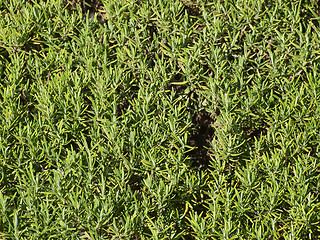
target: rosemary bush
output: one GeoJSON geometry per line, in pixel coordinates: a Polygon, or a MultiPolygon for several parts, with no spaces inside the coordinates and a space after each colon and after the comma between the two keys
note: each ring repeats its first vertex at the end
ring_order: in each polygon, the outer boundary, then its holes
{"type": "Polygon", "coordinates": [[[318,239],[320,230],[320,148],[320,85],[318,69],[320,62],[320,9],[318,0],[247,0],[243,1],[223,0],[208,1],[202,0],[159,1],[103,0],[96,1],[58,0],[47,1],[35,0],[8,1],[0,0],[0,235],[0,239],[278,239],[318,239]]]}

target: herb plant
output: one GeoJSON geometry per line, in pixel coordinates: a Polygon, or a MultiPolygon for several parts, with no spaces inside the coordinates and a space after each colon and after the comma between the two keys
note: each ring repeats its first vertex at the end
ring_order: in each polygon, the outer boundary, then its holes
{"type": "Polygon", "coordinates": [[[320,62],[320,9],[318,0],[248,0],[244,1],[224,0],[137,1],[125,0],[50,0],[0,1],[0,239],[282,239],[318,239],[320,230],[320,134],[320,85],[318,69],[320,62]]]}

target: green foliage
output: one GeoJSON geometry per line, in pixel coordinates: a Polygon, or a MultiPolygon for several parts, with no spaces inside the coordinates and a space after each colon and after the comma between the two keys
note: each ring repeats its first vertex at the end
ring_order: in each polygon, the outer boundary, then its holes
{"type": "Polygon", "coordinates": [[[318,78],[320,34],[320,10],[318,1],[288,0],[205,1],[201,0],[161,1],[106,1],[39,1],[0,1],[0,239],[13,239],[318,239],[320,230],[320,198],[319,194],[320,152],[320,82],[318,78]]]}

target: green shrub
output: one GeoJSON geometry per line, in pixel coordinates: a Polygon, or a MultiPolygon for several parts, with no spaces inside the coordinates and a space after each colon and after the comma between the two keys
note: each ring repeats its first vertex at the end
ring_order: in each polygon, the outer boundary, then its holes
{"type": "Polygon", "coordinates": [[[287,0],[207,1],[200,0],[188,1],[106,1],[33,1],[0,1],[0,238],[7,239],[267,239],[315,239],[319,238],[320,109],[320,83],[318,79],[320,31],[319,22],[320,10],[318,1],[287,0]]]}

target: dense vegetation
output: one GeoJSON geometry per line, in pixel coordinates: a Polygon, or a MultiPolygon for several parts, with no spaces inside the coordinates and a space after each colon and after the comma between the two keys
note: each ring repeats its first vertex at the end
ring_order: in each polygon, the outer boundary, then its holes
{"type": "Polygon", "coordinates": [[[320,83],[318,70],[320,61],[320,3],[316,0],[213,0],[139,1],[121,0],[82,1],[0,0],[0,239],[288,239],[318,239],[320,230],[320,83]]]}

